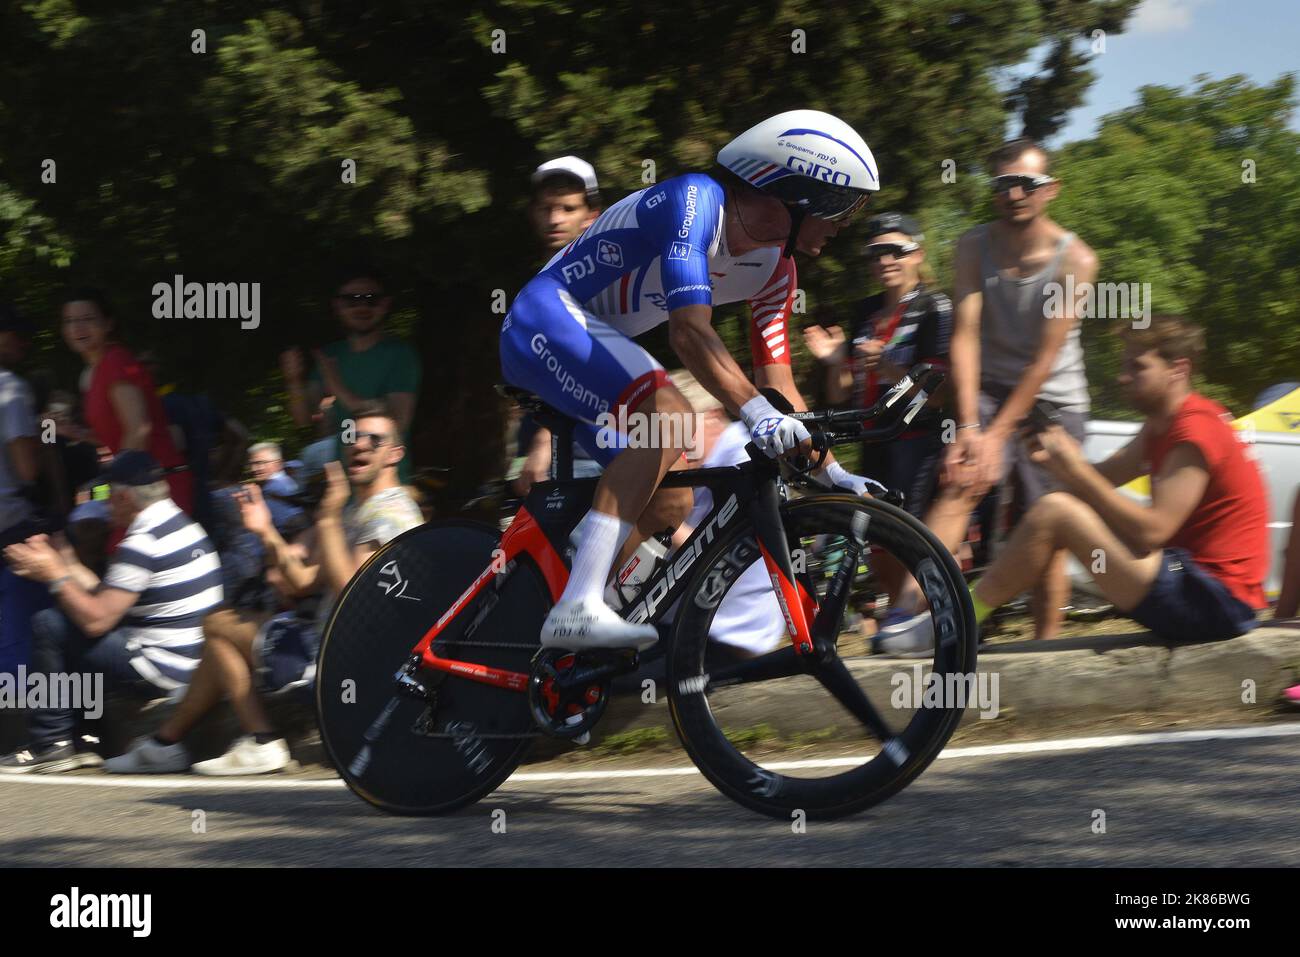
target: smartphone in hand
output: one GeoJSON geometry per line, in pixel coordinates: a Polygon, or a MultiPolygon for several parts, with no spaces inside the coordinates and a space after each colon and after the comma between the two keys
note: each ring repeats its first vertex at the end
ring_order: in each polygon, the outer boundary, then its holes
{"type": "Polygon", "coordinates": [[[1061,418],[1058,410],[1050,403],[1043,400],[1038,400],[1028,413],[1023,426],[1024,430],[1032,434],[1041,432],[1055,425],[1061,425],[1061,418]]]}

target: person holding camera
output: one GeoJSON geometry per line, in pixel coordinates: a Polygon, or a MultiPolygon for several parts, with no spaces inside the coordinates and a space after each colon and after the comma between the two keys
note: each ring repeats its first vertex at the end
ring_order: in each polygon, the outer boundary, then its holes
{"type": "Polygon", "coordinates": [[[301,597],[323,593],[313,620],[224,607],[204,618],[205,641],[201,661],[176,712],[153,735],[137,739],[126,754],[106,762],[106,769],[115,773],[156,773],[184,771],[192,765],[182,739],[223,697],[228,697],[245,734],[222,756],[192,766],[196,773],[212,775],[248,775],[280,771],[291,761],[286,741],[274,730],[258,696],[312,683],[319,640],[337,595],[366,560],[391,539],[424,521],[419,509],[398,479],[398,465],[404,454],[399,423],[389,411],[375,404],[355,411],[355,435],[344,434],[344,464],[327,463],[325,492],[315,508],[314,523],[299,541],[287,542],[277,529],[258,485],[245,485],[239,496],[242,523],[259,537],[268,557],[269,572],[287,595],[301,597]]]}
{"type": "Polygon", "coordinates": [[[1191,389],[1192,374],[1204,351],[1204,332],[1181,317],[1153,317],[1148,329],[1126,327],[1121,334],[1126,347],[1118,381],[1129,403],[1146,417],[1141,430],[1133,440],[1096,467],[1086,461],[1078,442],[1060,425],[1047,423],[1043,416],[1021,437],[1029,459],[1050,472],[1063,490],[1047,493],[1030,509],[1001,554],[971,588],[978,622],[1041,577],[1057,550],[1067,550],[1092,571],[1096,584],[1119,611],[1171,643],[1220,640],[1236,636],[1256,626],[1255,612],[1267,606],[1263,585],[1269,569],[1268,501],[1262,477],[1248,445],[1239,440],[1223,407],[1191,389]],[[1143,475],[1151,476],[1151,505],[1146,506],[1122,494],[1118,488],[1143,475]]]}

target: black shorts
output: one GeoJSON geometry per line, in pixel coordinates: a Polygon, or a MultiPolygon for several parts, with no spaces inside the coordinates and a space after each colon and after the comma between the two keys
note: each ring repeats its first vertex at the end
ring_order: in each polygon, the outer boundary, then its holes
{"type": "Polygon", "coordinates": [[[1178,547],[1163,550],[1160,570],[1148,593],[1128,616],[1167,641],[1188,642],[1223,640],[1243,634],[1256,626],[1255,611],[1230,594],[1225,585],[1206,570],[1195,563],[1187,551],[1178,547]]]}

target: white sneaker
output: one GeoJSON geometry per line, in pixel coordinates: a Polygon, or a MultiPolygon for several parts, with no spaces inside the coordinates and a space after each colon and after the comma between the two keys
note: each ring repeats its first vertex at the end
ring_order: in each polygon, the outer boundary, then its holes
{"type": "Polygon", "coordinates": [[[634,624],[626,621],[600,599],[591,598],[586,600],[562,602],[552,608],[541,629],[541,643],[542,647],[581,650],[596,648],[634,648],[638,650],[650,647],[658,640],[658,631],[650,624],[634,624]]]}
{"type": "Polygon", "coordinates": [[[291,760],[286,740],[277,739],[265,744],[258,744],[252,735],[239,738],[226,753],[219,757],[194,764],[192,770],[198,774],[212,776],[236,776],[272,773],[282,770],[288,766],[291,760]]]}
{"type": "Polygon", "coordinates": [[[880,654],[907,655],[926,655],[934,649],[934,633],[933,620],[931,612],[927,610],[897,623],[883,627],[873,640],[873,651],[880,654]]]}
{"type": "Polygon", "coordinates": [[[111,773],[145,774],[152,773],[177,773],[189,770],[191,763],[189,753],[183,744],[178,742],[170,745],[161,744],[148,735],[135,739],[125,753],[104,762],[104,769],[111,773]]]}

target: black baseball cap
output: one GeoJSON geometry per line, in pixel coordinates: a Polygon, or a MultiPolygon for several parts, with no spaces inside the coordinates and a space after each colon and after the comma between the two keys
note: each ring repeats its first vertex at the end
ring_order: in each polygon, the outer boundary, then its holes
{"type": "Polygon", "coordinates": [[[905,234],[914,241],[919,242],[923,240],[924,236],[917,221],[912,217],[905,214],[890,211],[880,213],[872,217],[866,224],[866,237],[868,241],[879,235],[896,232],[905,234]]]}
{"type": "Polygon", "coordinates": [[[138,450],[125,450],[118,453],[101,476],[102,480],[114,485],[141,486],[153,484],[164,480],[165,476],[164,470],[154,457],[147,452],[138,450]]]}

